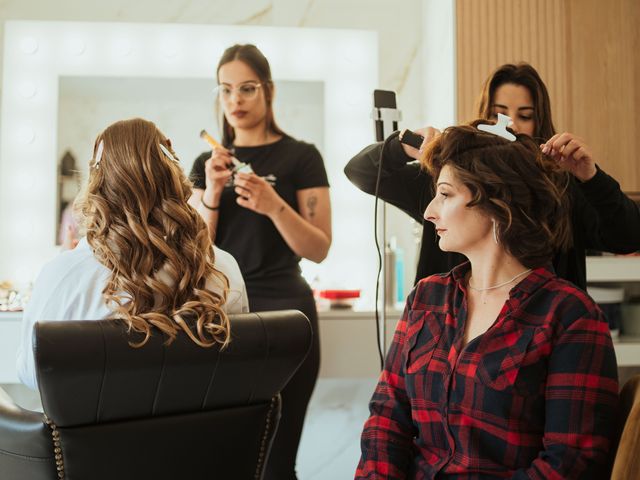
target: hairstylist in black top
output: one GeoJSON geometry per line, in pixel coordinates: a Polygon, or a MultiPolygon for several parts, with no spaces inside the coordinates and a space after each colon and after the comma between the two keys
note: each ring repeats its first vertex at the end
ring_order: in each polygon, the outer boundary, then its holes
{"type": "Polygon", "coordinates": [[[314,343],[310,354],[282,392],[282,416],[268,462],[265,478],[282,480],[295,479],[295,460],[307,406],[317,378],[319,367],[319,347],[316,309],[311,289],[301,275],[298,263],[301,257],[320,263],[326,256],[331,243],[331,214],[328,182],[322,158],[314,146],[287,136],[275,123],[272,105],[274,90],[269,63],[262,53],[253,45],[234,45],[224,52],[217,69],[219,99],[223,114],[223,146],[201,155],[194,163],[191,174],[195,189],[190,202],[202,215],[217,246],[226,250],[236,258],[243,274],[252,311],[299,309],[309,317],[314,330],[314,343]],[[252,171],[232,173],[233,157],[250,166],[252,171]]]}

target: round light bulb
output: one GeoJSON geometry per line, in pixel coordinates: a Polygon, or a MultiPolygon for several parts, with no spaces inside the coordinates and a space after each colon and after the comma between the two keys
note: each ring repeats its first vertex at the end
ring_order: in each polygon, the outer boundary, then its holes
{"type": "Polygon", "coordinates": [[[86,46],[85,42],[79,39],[72,41],[70,49],[73,54],[77,56],[78,56],[82,55],[85,51],[86,50],[86,46]]]}
{"type": "Polygon", "coordinates": [[[26,145],[31,144],[35,141],[36,136],[34,130],[29,127],[22,127],[18,132],[17,137],[21,143],[26,145]]]}
{"type": "Polygon", "coordinates": [[[124,57],[128,56],[132,53],[133,49],[133,48],[130,42],[126,41],[121,41],[117,46],[117,51],[120,56],[124,57]]]}
{"type": "Polygon", "coordinates": [[[19,92],[22,97],[26,99],[30,99],[34,97],[37,93],[37,89],[34,83],[30,81],[24,81],[19,87],[19,92]]]}
{"type": "Polygon", "coordinates": [[[31,55],[36,53],[39,47],[38,43],[36,39],[32,37],[26,37],[21,40],[20,47],[23,53],[31,55]]]}

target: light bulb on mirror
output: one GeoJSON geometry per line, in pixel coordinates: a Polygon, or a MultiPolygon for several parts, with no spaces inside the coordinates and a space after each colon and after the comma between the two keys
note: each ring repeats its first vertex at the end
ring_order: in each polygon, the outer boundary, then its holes
{"type": "Polygon", "coordinates": [[[26,127],[20,127],[17,133],[17,138],[20,143],[26,145],[33,144],[36,138],[35,132],[32,128],[24,126],[26,127]]]}
{"type": "Polygon", "coordinates": [[[72,54],[76,56],[80,56],[84,54],[86,49],[86,45],[84,41],[80,39],[73,39],[73,40],[69,42],[69,49],[72,54]]]}
{"type": "Polygon", "coordinates": [[[30,99],[34,97],[37,93],[37,89],[34,83],[30,81],[26,81],[21,83],[18,90],[21,96],[26,99],[30,99]]]}
{"type": "Polygon", "coordinates": [[[125,57],[130,55],[133,51],[133,47],[131,43],[127,40],[122,39],[124,40],[120,40],[115,43],[115,50],[118,55],[122,57],[125,57]]]}
{"type": "Polygon", "coordinates": [[[21,40],[20,47],[23,53],[30,55],[35,54],[39,47],[38,43],[36,39],[32,37],[26,37],[21,40]]]}

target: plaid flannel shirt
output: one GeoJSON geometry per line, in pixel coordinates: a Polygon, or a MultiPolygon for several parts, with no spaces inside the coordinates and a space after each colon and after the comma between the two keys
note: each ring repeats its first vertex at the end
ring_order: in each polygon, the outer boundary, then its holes
{"type": "Polygon", "coordinates": [[[466,307],[464,277],[470,267],[466,262],[444,275],[434,275],[419,282],[408,298],[405,310],[398,323],[385,365],[370,403],[370,414],[361,437],[362,454],[356,473],[357,479],[487,479],[491,478],[548,479],[607,478],[608,456],[615,430],[618,395],[617,366],[608,325],[596,304],[585,293],[566,281],[557,278],[549,268],[537,268],[510,291],[508,299],[495,322],[486,332],[462,347],[466,307]]]}

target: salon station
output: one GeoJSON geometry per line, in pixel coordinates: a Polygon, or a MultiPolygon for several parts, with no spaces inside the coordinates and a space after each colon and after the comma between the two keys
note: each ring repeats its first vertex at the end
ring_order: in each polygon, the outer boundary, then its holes
{"type": "MultiPolygon", "coordinates": [[[[26,408],[38,409],[39,396],[18,383],[16,364],[22,315],[41,267],[61,251],[61,226],[88,173],[96,133],[116,120],[135,117],[150,119],[169,137],[187,175],[196,157],[209,148],[199,135],[204,128],[215,138],[222,137],[214,110],[215,64],[227,46],[237,43],[255,43],[270,61],[276,92],[273,105],[280,127],[291,136],[313,144],[322,155],[330,186],[333,236],[328,256],[322,263],[301,260],[302,275],[313,289],[318,311],[321,352],[320,373],[309,408],[298,455],[298,475],[303,480],[351,478],[360,456],[359,440],[369,400],[380,373],[379,349],[387,350],[414,282],[423,226],[400,210],[358,190],[344,175],[344,166],[361,148],[376,142],[372,93],[376,88],[396,92],[398,128],[420,128],[430,124],[441,129],[472,119],[474,100],[485,77],[498,64],[523,60],[535,66],[549,87],[556,129],[575,132],[588,140],[600,167],[620,183],[622,191],[640,203],[639,136],[640,88],[637,26],[640,9],[634,1],[561,0],[513,1],[409,0],[400,7],[392,2],[356,0],[298,2],[294,0],[189,2],[116,2],[107,4],[8,0],[0,3],[1,64],[0,171],[0,386],[26,408]],[[605,17],[609,29],[593,27],[605,17]]],[[[586,261],[588,292],[608,316],[621,382],[640,371],[640,255],[589,251],[586,261]]]]}

